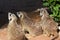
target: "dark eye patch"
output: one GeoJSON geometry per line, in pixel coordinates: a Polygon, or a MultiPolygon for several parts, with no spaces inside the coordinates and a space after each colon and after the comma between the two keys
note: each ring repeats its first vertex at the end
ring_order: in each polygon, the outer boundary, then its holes
{"type": "Polygon", "coordinates": [[[22,17],[22,15],[19,16],[22,17]]]}
{"type": "Polygon", "coordinates": [[[11,17],[11,14],[10,15],[11,17]]]}

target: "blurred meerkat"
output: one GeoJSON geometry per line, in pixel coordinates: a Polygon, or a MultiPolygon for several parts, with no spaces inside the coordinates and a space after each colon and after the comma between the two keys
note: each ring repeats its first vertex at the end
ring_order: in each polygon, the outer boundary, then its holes
{"type": "Polygon", "coordinates": [[[8,25],[8,34],[7,32],[8,36],[8,40],[25,40],[25,36],[21,29],[21,25],[18,25],[17,22],[17,17],[13,14],[12,13],[8,13],[9,24],[8,25]]]}
{"type": "Polygon", "coordinates": [[[48,36],[53,37],[53,39],[57,37],[58,37],[57,28],[58,30],[58,24],[51,18],[46,10],[47,9],[42,8],[40,10],[39,8],[41,19],[40,25],[41,25],[43,30],[43,34],[46,34],[48,36]]]}
{"type": "Polygon", "coordinates": [[[40,22],[41,18],[40,19],[39,11],[35,12],[35,11],[30,13],[22,12],[17,12],[18,17],[19,16],[21,24],[22,24],[23,30],[24,31],[28,31],[30,35],[34,37],[42,34],[43,32],[39,22],[40,22]]]}

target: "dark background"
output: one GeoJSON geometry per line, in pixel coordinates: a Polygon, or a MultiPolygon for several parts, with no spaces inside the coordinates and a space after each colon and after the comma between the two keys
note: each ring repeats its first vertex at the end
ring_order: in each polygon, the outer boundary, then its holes
{"type": "Polygon", "coordinates": [[[8,23],[8,12],[14,12],[12,13],[19,11],[27,11],[27,12],[35,10],[35,9],[43,7],[42,4],[42,0],[0,0],[0,27],[5,24],[8,23]]]}

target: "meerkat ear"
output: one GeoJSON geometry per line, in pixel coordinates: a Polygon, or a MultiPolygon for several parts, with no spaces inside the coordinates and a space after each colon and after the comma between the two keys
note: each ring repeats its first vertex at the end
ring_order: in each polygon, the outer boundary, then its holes
{"type": "Polygon", "coordinates": [[[24,15],[23,12],[17,12],[18,17],[22,19],[23,19],[24,15]]]}

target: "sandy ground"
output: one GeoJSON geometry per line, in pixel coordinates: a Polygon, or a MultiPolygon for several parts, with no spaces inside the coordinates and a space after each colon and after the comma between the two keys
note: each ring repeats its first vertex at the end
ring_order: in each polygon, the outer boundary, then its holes
{"type": "MultiPolygon", "coordinates": [[[[7,40],[7,28],[3,28],[5,29],[0,29],[0,40],[7,40]]],[[[42,35],[38,36],[37,36],[33,38],[28,39],[30,40],[51,40],[49,37],[42,35]]],[[[60,40],[60,36],[56,39],[54,40],[60,40]]]]}

